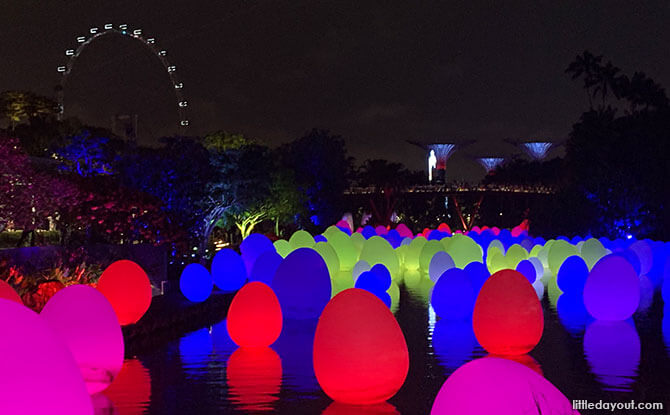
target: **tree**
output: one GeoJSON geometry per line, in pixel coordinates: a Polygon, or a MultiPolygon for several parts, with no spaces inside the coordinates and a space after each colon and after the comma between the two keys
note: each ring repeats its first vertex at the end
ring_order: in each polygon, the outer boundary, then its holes
{"type": "Polygon", "coordinates": [[[335,136],[324,130],[313,129],[301,138],[284,145],[279,149],[281,156],[282,165],[294,172],[298,188],[304,196],[304,209],[309,220],[302,219],[302,225],[316,229],[320,229],[335,222],[344,210],[343,192],[349,185],[353,169],[353,159],[347,156],[344,140],[339,136],[335,136]]]}
{"type": "Polygon", "coordinates": [[[84,130],[79,133],[70,137],[68,144],[56,150],[56,154],[58,158],[62,163],[64,169],[75,173],[83,177],[98,175],[109,175],[113,173],[113,164],[117,161],[118,157],[114,152],[110,138],[102,136],[93,136],[89,130],[84,130]]]}
{"type": "Polygon", "coordinates": [[[12,129],[18,124],[26,122],[31,123],[39,119],[44,119],[48,118],[55,119],[59,111],[57,103],[49,98],[45,97],[26,91],[5,91],[0,94],[0,121],[4,120],[9,122],[12,129]]]}

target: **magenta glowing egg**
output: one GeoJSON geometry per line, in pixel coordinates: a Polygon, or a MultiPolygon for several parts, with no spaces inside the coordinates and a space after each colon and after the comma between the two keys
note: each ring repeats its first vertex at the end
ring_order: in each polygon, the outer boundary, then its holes
{"type": "Polygon", "coordinates": [[[105,269],[98,282],[97,289],[103,293],[114,309],[117,315],[119,322],[123,326],[135,323],[144,315],[151,305],[152,297],[151,283],[146,273],[139,265],[132,261],[126,260],[120,260],[113,263],[105,269]]]}
{"type": "Polygon", "coordinates": [[[68,346],[81,372],[89,393],[94,394],[107,388],[121,370],[124,358],[124,343],[122,331],[114,310],[103,294],[91,286],[85,285],[71,285],[57,292],[47,303],[41,312],[41,316],[68,346]]]}
{"type": "Polygon", "coordinates": [[[473,327],[475,335],[481,346],[491,354],[504,355],[519,355],[528,353],[537,345],[541,338],[544,326],[543,311],[537,293],[526,277],[517,271],[506,269],[494,273],[483,285],[475,302],[473,317],[473,327]]]}
{"type": "Polygon", "coordinates": [[[324,309],[317,326],[313,346],[313,367],[318,382],[325,393],[335,401],[348,404],[373,404],[385,401],[394,395],[404,383],[409,367],[409,358],[407,345],[402,331],[395,318],[387,306],[373,294],[361,289],[353,288],[343,291],[335,296],[324,309]]]}
{"type": "Polygon", "coordinates": [[[579,414],[573,410],[571,402],[552,384],[546,379],[522,364],[506,359],[494,357],[485,357],[468,362],[451,374],[442,386],[433,404],[431,415],[450,415],[459,414],[480,415],[559,414],[564,415],[579,414]]]}
{"type": "Polygon", "coordinates": [[[0,414],[53,415],[93,415],[92,403],[79,369],[68,347],[50,327],[48,323],[36,313],[24,306],[8,300],[0,299],[0,332],[2,336],[0,343],[0,414]]]}
{"type": "Polygon", "coordinates": [[[23,305],[23,302],[17,292],[8,283],[3,280],[0,280],[0,299],[5,299],[13,301],[23,305]]]}
{"type": "Polygon", "coordinates": [[[616,255],[607,255],[598,261],[591,271],[586,281],[583,292],[584,303],[589,314],[599,320],[606,320],[611,321],[624,320],[632,316],[638,307],[640,299],[640,285],[639,278],[632,265],[623,257],[616,255]]]}

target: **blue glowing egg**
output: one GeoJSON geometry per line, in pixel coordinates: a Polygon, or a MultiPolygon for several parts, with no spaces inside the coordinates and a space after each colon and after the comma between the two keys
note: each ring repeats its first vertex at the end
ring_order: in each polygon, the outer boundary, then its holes
{"type": "Polygon", "coordinates": [[[192,263],[185,267],[181,274],[180,281],[180,289],[182,293],[189,301],[196,302],[202,302],[208,299],[213,288],[213,283],[212,278],[208,270],[200,264],[196,263],[192,263]]]}
{"type": "Polygon", "coordinates": [[[270,251],[276,251],[276,250],[271,240],[264,235],[256,233],[252,233],[243,240],[240,246],[241,255],[247,270],[247,274],[249,274],[256,260],[263,252],[270,251]]]}
{"type": "Polygon", "coordinates": [[[374,227],[373,229],[373,227],[368,225],[369,226],[365,226],[361,232],[361,234],[366,238],[364,239],[368,239],[372,237],[377,235],[377,234],[374,227]]]}
{"type": "Polygon", "coordinates": [[[531,261],[527,260],[521,260],[516,267],[516,270],[525,276],[529,281],[532,284],[536,281],[536,271],[535,267],[531,261]]]}
{"type": "Polygon", "coordinates": [[[626,249],[617,251],[612,254],[613,255],[619,256],[625,259],[629,262],[635,271],[636,275],[641,275],[641,263],[636,253],[629,249],[626,249]]]}
{"type": "Polygon", "coordinates": [[[557,283],[559,288],[565,293],[571,293],[580,294],[584,291],[584,286],[589,275],[589,270],[587,264],[580,256],[575,255],[567,258],[565,260],[560,267],[557,276],[557,283]]]}
{"type": "Polygon", "coordinates": [[[378,274],[380,281],[382,282],[381,287],[383,291],[387,291],[391,285],[392,279],[390,272],[386,266],[382,264],[375,264],[369,271],[378,274]]]}
{"type": "Polygon", "coordinates": [[[247,279],[247,269],[243,260],[239,254],[233,250],[225,248],[217,252],[213,259],[211,266],[212,277],[215,285],[223,291],[230,292],[236,291],[243,286],[247,279]]]}
{"type": "Polygon", "coordinates": [[[583,293],[584,303],[588,312],[596,319],[613,321],[624,320],[632,316],[639,304],[640,298],[640,285],[639,278],[632,266],[625,258],[617,255],[607,255],[598,261],[591,271],[585,283],[583,293]]]}
{"type": "Polygon", "coordinates": [[[456,267],[453,260],[449,253],[443,251],[439,251],[434,254],[429,264],[429,276],[432,281],[436,282],[443,273],[447,270],[456,267]]]}
{"type": "Polygon", "coordinates": [[[431,298],[431,304],[436,314],[442,318],[456,320],[472,317],[476,295],[468,273],[455,267],[444,272],[440,277],[434,287],[431,298]]]}
{"type": "Polygon", "coordinates": [[[276,251],[266,251],[259,256],[253,266],[249,277],[249,281],[259,281],[271,286],[274,275],[279,265],[283,259],[276,251]]]}
{"type": "Polygon", "coordinates": [[[272,283],[272,287],[279,300],[283,316],[290,319],[307,319],[318,318],[331,297],[331,281],[328,269],[324,260],[315,250],[308,248],[299,248],[289,254],[280,264],[275,273],[272,283]]]}
{"type": "Polygon", "coordinates": [[[584,331],[589,321],[593,320],[584,306],[584,302],[581,293],[566,293],[559,296],[556,306],[557,313],[561,322],[565,327],[568,332],[574,335],[579,335],[584,331]]]}
{"type": "Polygon", "coordinates": [[[477,294],[485,282],[490,276],[490,274],[486,266],[481,262],[474,261],[465,266],[464,271],[467,272],[473,287],[477,294]]]}
{"type": "Polygon", "coordinates": [[[320,234],[315,236],[314,235],[314,239],[315,243],[322,242],[327,242],[327,238],[323,235],[320,234]]]}
{"type": "Polygon", "coordinates": [[[359,288],[373,293],[378,292],[385,292],[391,284],[390,274],[385,275],[381,273],[375,272],[371,270],[363,273],[358,277],[355,283],[355,288],[359,288]]]}

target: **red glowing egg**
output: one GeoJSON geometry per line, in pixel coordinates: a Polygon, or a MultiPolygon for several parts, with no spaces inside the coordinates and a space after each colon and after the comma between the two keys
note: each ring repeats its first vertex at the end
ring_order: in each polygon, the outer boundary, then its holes
{"type": "Polygon", "coordinates": [[[409,367],[408,347],[401,329],[388,307],[372,293],[361,289],[351,288],[341,292],[331,299],[320,316],[314,339],[313,354],[314,370],[318,383],[327,395],[337,402],[352,404],[371,404],[385,401],[394,395],[404,383],[409,367]]]}
{"type": "Polygon", "coordinates": [[[114,309],[121,325],[123,326],[135,323],[145,314],[151,304],[152,294],[151,284],[145,272],[139,265],[132,261],[126,260],[120,260],[111,264],[103,273],[98,282],[97,289],[103,293],[114,309]]]}
{"type": "Polygon", "coordinates": [[[61,290],[50,299],[40,314],[67,345],[72,353],[86,383],[87,388],[90,394],[94,394],[107,388],[120,371],[124,360],[124,343],[122,331],[114,310],[103,294],[94,288],[87,285],[72,285],[61,290]]]}
{"type": "Polygon", "coordinates": [[[276,341],[282,331],[282,314],[280,304],[273,290],[264,283],[254,281],[243,286],[234,297],[229,308],[227,318],[227,329],[232,340],[238,345],[244,347],[267,347],[276,341]]]}
{"type": "Polygon", "coordinates": [[[537,345],[542,335],[544,322],[542,308],[535,290],[526,277],[514,270],[506,269],[495,273],[484,283],[476,300],[473,315],[473,327],[475,335],[481,346],[491,354],[504,355],[519,355],[526,354],[537,345]]]}
{"type": "Polygon", "coordinates": [[[18,294],[8,283],[3,280],[0,280],[0,299],[5,299],[13,301],[23,305],[23,302],[18,294]]]}
{"type": "Polygon", "coordinates": [[[0,299],[0,366],[0,414],[53,415],[93,415],[93,407],[83,379],[75,361],[68,347],[40,316],[28,308],[13,301],[0,299]]]}
{"type": "Polygon", "coordinates": [[[272,403],[278,400],[282,375],[282,366],[280,357],[275,351],[268,347],[250,348],[241,347],[237,349],[228,359],[226,367],[226,373],[231,402],[245,411],[266,411],[274,409],[272,403]]]}

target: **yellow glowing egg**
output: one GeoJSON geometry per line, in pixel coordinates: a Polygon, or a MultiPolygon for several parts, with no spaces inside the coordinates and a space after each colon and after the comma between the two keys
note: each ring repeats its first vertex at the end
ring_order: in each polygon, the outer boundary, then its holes
{"type": "Polygon", "coordinates": [[[350,238],[354,246],[357,251],[359,256],[363,249],[366,240],[364,236],[360,233],[357,232],[352,234],[350,238]]]}
{"type": "Polygon", "coordinates": [[[283,258],[285,258],[292,250],[291,246],[290,246],[289,242],[283,239],[276,240],[273,244],[278,254],[283,258]]]}
{"type": "Polygon", "coordinates": [[[326,263],[331,278],[335,275],[340,271],[340,262],[335,250],[333,248],[328,242],[318,242],[314,248],[319,254],[323,259],[326,263]]]}
{"type": "Polygon", "coordinates": [[[454,261],[456,267],[463,269],[468,264],[472,262],[483,262],[483,249],[471,238],[469,236],[456,234],[452,237],[453,241],[451,242],[447,251],[451,256],[454,261]]]}
{"type": "Polygon", "coordinates": [[[497,250],[493,250],[490,256],[487,257],[487,267],[490,274],[494,274],[494,273],[504,269],[510,269],[506,259],[504,255],[497,250]]]}
{"type": "Polygon", "coordinates": [[[599,260],[603,257],[607,255],[608,251],[597,238],[590,238],[584,242],[581,248],[581,256],[584,260],[588,266],[589,270],[592,269],[595,264],[599,260]]]}
{"type": "Polygon", "coordinates": [[[506,256],[508,260],[509,265],[515,268],[522,260],[528,259],[528,253],[525,248],[518,244],[513,244],[507,251],[506,256]]]}
{"type": "Polygon", "coordinates": [[[434,255],[438,252],[445,252],[444,245],[440,241],[436,240],[428,240],[424,245],[421,251],[419,258],[419,265],[422,272],[428,272],[431,261],[434,255]]]}
{"type": "Polygon", "coordinates": [[[577,255],[579,254],[576,247],[568,242],[563,240],[556,240],[549,249],[547,259],[549,268],[552,274],[552,275],[556,276],[564,260],[570,256],[577,255]]]}
{"type": "Polygon", "coordinates": [[[352,240],[348,235],[336,228],[334,231],[328,231],[324,234],[328,240],[328,242],[336,252],[339,262],[339,266],[341,270],[352,270],[358,259],[359,253],[352,240]]]}
{"type": "Polygon", "coordinates": [[[418,236],[412,240],[405,255],[405,260],[404,264],[406,269],[410,269],[413,270],[418,269],[420,265],[419,261],[422,249],[427,242],[426,238],[422,236],[418,236]]]}
{"type": "Polygon", "coordinates": [[[400,270],[400,266],[398,258],[391,244],[383,238],[379,236],[374,236],[367,240],[366,240],[362,251],[360,257],[361,260],[365,260],[371,267],[377,264],[383,264],[388,269],[392,276],[397,276],[400,270]]]}
{"type": "Polygon", "coordinates": [[[395,249],[401,267],[404,266],[405,259],[407,252],[409,248],[409,245],[402,245],[395,249]]]}
{"type": "Polygon", "coordinates": [[[534,257],[538,257],[540,251],[543,247],[543,246],[538,244],[538,245],[533,246],[529,254],[529,258],[534,257]]]}
{"type": "Polygon", "coordinates": [[[296,250],[296,249],[305,247],[309,248],[313,248],[316,243],[312,235],[308,232],[304,230],[298,230],[290,237],[289,242],[292,250],[296,250]]]}

